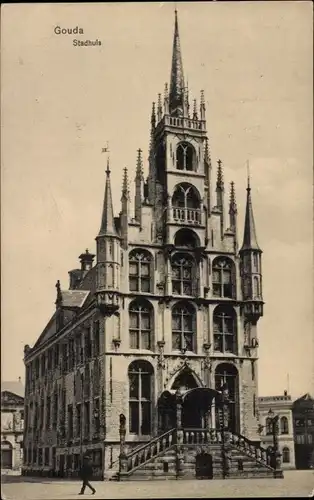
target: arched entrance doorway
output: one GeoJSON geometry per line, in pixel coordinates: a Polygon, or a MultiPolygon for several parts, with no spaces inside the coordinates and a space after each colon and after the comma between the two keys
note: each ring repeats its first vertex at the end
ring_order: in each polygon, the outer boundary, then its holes
{"type": "Polygon", "coordinates": [[[195,477],[198,479],[213,479],[213,462],[212,455],[204,452],[202,452],[197,455],[196,454],[195,469],[195,477]]]}
{"type": "Polygon", "coordinates": [[[12,445],[9,441],[5,440],[1,442],[1,468],[4,469],[12,469],[13,463],[13,454],[12,445]]]}

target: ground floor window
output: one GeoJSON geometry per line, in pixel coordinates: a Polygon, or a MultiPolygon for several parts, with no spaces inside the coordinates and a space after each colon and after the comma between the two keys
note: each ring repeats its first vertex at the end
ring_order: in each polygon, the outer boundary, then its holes
{"type": "Polygon", "coordinates": [[[285,463],[289,463],[290,461],[290,451],[288,447],[284,447],[282,453],[282,462],[285,463]]]}

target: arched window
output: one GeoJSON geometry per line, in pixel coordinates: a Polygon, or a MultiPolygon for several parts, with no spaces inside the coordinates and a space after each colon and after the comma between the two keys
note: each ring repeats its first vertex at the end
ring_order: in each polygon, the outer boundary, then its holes
{"type": "Polygon", "coordinates": [[[216,307],[214,311],[213,317],[213,321],[214,343],[214,350],[218,352],[227,353],[231,353],[236,354],[237,350],[237,336],[236,313],[232,307],[227,307],[222,305],[216,307]]]}
{"type": "Polygon", "coordinates": [[[131,250],[129,257],[129,281],[130,291],[147,292],[151,292],[151,269],[152,257],[150,253],[144,250],[138,249],[140,250],[131,250]]]}
{"type": "Polygon", "coordinates": [[[183,183],[176,186],[172,199],[172,206],[176,208],[185,208],[198,209],[200,206],[200,197],[197,189],[193,186],[187,183],[183,183]]]}
{"type": "Polygon", "coordinates": [[[289,432],[288,420],[287,417],[283,416],[280,420],[280,428],[281,434],[288,434],[289,432]]]}
{"type": "Polygon", "coordinates": [[[130,345],[131,349],[151,349],[152,341],[153,310],[151,304],[146,301],[140,301],[136,300],[130,303],[129,310],[129,325],[130,345]]]}
{"type": "Polygon", "coordinates": [[[282,451],[282,462],[285,463],[290,463],[290,451],[288,447],[284,447],[282,451]]]}
{"type": "Polygon", "coordinates": [[[253,291],[254,297],[252,298],[256,299],[259,299],[260,297],[260,291],[259,282],[259,278],[255,276],[253,279],[253,287],[254,293],[253,291]]]}
{"type": "Polygon", "coordinates": [[[182,170],[192,171],[195,170],[195,151],[192,145],[188,143],[180,143],[177,148],[176,153],[176,165],[177,169],[182,170]]]}
{"type": "Polygon", "coordinates": [[[152,396],[153,392],[152,387],[153,373],[153,369],[150,363],[146,361],[135,361],[130,364],[128,371],[129,387],[129,432],[139,435],[151,435],[152,406],[152,396]]]}
{"type": "Polygon", "coordinates": [[[194,259],[188,254],[176,253],[173,257],[171,262],[172,268],[172,288],[173,294],[180,295],[186,295],[191,296],[195,288],[194,283],[195,285],[195,270],[194,259]]]}
{"type": "Polygon", "coordinates": [[[233,263],[230,259],[224,258],[216,258],[213,262],[212,269],[213,267],[213,295],[217,297],[233,298],[235,289],[234,276],[234,267],[233,263]]]}
{"type": "Polygon", "coordinates": [[[176,233],[175,237],[174,242],[175,247],[182,247],[187,248],[194,249],[200,246],[199,238],[198,237],[194,231],[187,229],[181,229],[176,233]]]}
{"type": "Polygon", "coordinates": [[[273,429],[272,419],[268,417],[267,419],[266,417],[266,433],[267,435],[271,435],[273,431],[272,427],[273,429]]]}
{"type": "MultiPolygon", "coordinates": [[[[234,432],[237,432],[239,419],[238,410],[238,372],[235,366],[231,364],[227,363],[222,363],[217,366],[215,373],[215,390],[221,391],[223,386],[226,386],[228,390],[228,429],[234,432]]],[[[216,404],[216,427],[219,428],[219,408],[216,404]]]]}
{"type": "Polygon", "coordinates": [[[192,305],[180,302],[173,307],[172,312],[172,350],[181,350],[194,351],[194,337],[196,326],[196,311],[192,305]]]}

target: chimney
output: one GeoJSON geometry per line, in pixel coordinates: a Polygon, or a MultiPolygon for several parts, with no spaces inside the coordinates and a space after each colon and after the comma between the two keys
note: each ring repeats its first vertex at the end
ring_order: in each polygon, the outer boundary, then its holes
{"type": "Polygon", "coordinates": [[[81,264],[81,269],[84,273],[84,274],[91,269],[93,265],[93,261],[95,257],[95,255],[89,253],[88,249],[86,249],[85,253],[82,253],[79,257],[81,264]]]}
{"type": "Polygon", "coordinates": [[[95,257],[95,255],[90,253],[89,252],[87,248],[84,254],[83,252],[79,257],[81,265],[81,269],[74,269],[68,272],[70,280],[69,287],[70,291],[78,288],[82,280],[87,273],[93,266],[93,261],[95,257]]]}

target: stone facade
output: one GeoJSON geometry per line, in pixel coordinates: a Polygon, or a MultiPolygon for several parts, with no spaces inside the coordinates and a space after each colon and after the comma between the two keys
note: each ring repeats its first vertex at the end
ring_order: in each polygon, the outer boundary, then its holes
{"type": "MultiPolygon", "coordinates": [[[[227,217],[222,163],[219,159],[215,183],[206,129],[205,97],[202,91],[199,106],[190,111],[188,90],[185,86],[177,20],[176,15],[170,88],[166,85],[163,103],[160,96],[151,113],[151,135],[147,179],[144,180],[143,153],[137,150],[134,213],[132,218],[127,169],[123,175],[120,217],[114,217],[110,179],[110,163],[108,158],[103,211],[100,230],[96,238],[96,257],[87,251],[80,256],[81,268],[70,271],[70,290],[65,290],[57,283],[56,311],[33,348],[25,347],[26,382],[24,474],[75,473],[82,453],[89,452],[100,477],[116,464],[120,450],[119,419],[122,413],[126,418],[126,445],[128,449],[148,441],[175,423],[170,400],[177,389],[188,392],[198,388],[211,388],[216,394],[227,385],[229,397],[229,425],[232,430],[259,442],[257,401],[258,395],[257,373],[258,355],[257,321],[263,313],[261,251],[257,243],[252,209],[251,188],[248,180],[243,245],[239,251],[235,186],[231,183],[227,217]],[[164,402],[163,413],[160,404],[162,397],[164,402]]],[[[215,403],[206,407],[196,400],[183,408],[183,426],[197,427],[217,425],[215,403]]]]}
{"type": "Polygon", "coordinates": [[[24,387],[22,382],[2,382],[1,387],[1,469],[4,471],[17,471],[21,469],[23,458],[23,442],[24,420],[24,387]]]}
{"type": "Polygon", "coordinates": [[[295,469],[294,434],[292,411],[292,407],[293,403],[289,394],[285,391],[283,395],[277,396],[259,397],[259,408],[261,439],[263,446],[267,448],[273,446],[273,438],[271,426],[269,424],[269,417],[268,413],[270,409],[279,417],[278,424],[278,440],[279,452],[281,453],[282,469],[295,469]]]}

